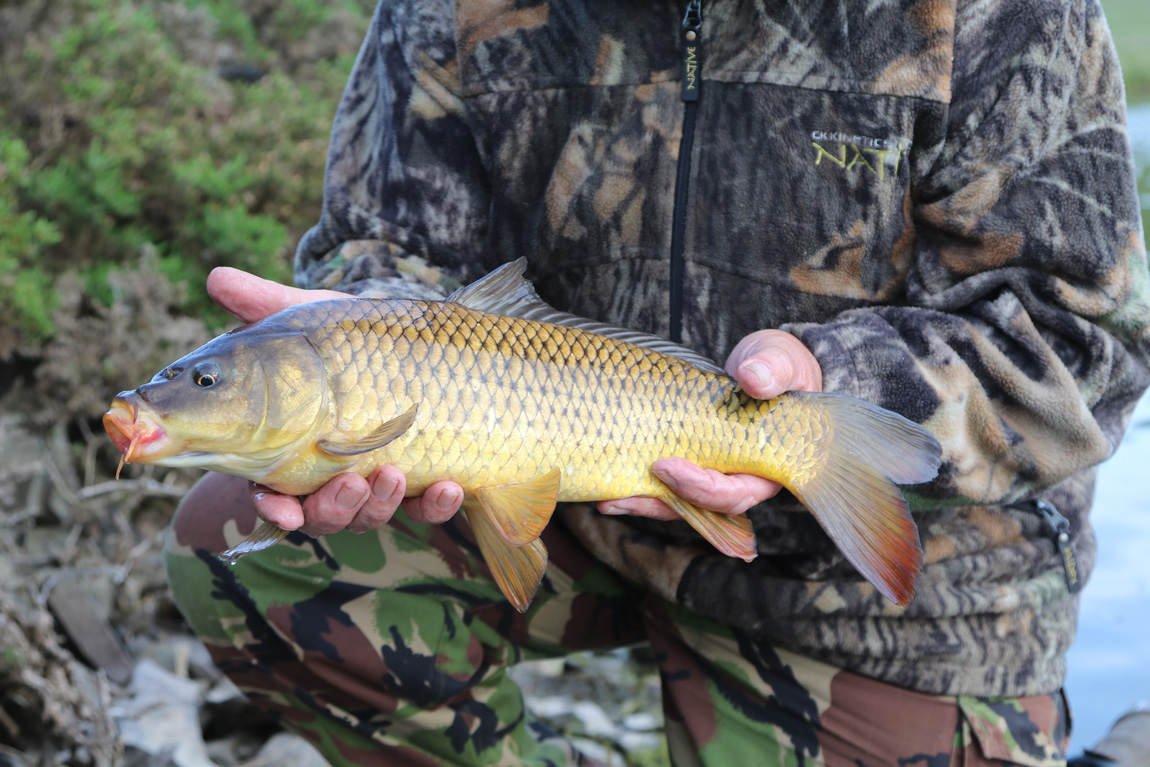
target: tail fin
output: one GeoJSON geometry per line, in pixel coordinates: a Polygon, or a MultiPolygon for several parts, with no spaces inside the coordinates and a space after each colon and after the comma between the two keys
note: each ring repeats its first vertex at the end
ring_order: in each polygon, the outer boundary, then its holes
{"type": "Polygon", "coordinates": [[[921,426],[897,414],[852,397],[832,394],[790,393],[806,403],[825,412],[830,425],[824,465],[800,486],[786,485],[809,508],[849,562],[890,601],[905,607],[914,596],[922,566],[922,553],[917,527],[910,515],[908,505],[896,484],[912,484],[928,481],[936,475],[941,459],[941,444],[921,426]]]}

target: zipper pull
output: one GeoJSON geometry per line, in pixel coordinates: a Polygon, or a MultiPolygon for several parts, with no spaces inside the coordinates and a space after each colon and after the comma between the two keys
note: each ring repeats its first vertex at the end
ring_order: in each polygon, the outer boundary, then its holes
{"type": "Polygon", "coordinates": [[[687,9],[682,22],[682,78],[681,99],[686,102],[698,101],[701,63],[701,29],[702,23],[701,0],[688,0],[687,9]]]}
{"type": "Polygon", "coordinates": [[[1069,593],[1074,594],[1081,590],[1082,586],[1081,574],[1070,540],[1069,532],[1070,526],[1069,522],[1053,504],[1041,499],[1012,503],[1008,507],[1031,513],[1035,513],[1041,517],[1050,531],[1053,542],[1062,559],[1065,580],[1069,593]]]}

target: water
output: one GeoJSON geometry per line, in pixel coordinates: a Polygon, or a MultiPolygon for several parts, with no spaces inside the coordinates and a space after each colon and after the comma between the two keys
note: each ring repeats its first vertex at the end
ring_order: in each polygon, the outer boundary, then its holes
{"type": "MultiPolygon", "coordinates": [[[[1150,396],[1145,396],[1136,408],[1129,432],[1116,454],[1100,470],[1096,501],[1092,516],[1099,547],[1098,564],[1083,592],[1078,635],[1068,655],[1069,675],[1066,685],[1074,715],[1071,755],[1098,742],[1118,716],[1139,701],[1150,701],[1150,493],[1146,481],[1150,466],[1150,396]]],[[[1150,159],[1150,103],[1129,109],[1129,126],[1138,161],[1143,168],[1150,159]]],[[[1144,194],[1143,210],[1150,206],[1144,194]]]]}

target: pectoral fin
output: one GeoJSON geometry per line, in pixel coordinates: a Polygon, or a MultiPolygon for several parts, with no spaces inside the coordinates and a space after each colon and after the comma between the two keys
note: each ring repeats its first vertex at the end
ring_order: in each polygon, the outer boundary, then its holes
{"type": "Polygon", "coordinates": [[[525,612],[530,604],[546,569],[548,557],[546,548],[538,538],[524,545],[513,546],[506,541],[486,510],[479,502],[468,497],[463,503],[463,512],[471,526],[480,550],[492,573],[494,579],[501,591],[519,612],[525,612]]]}
{"type": "Polygon", "coordinates": [[[339,439],[325,438],[318,441],[317,446],[326,453],[338,456],[347,456],[365,453],[385,446],[408,430],[413,424],[418,405],[413,405],[408,411],[391,420],[386,422],[369,434],[361,438],[355,439],[339,439]]]}
{"type": "Polygon", "coordinates": [[[539,537],[555,509],[561,475],[559,469],[555,469],[530,481],[480,488],[475,491],[476,497],[502,536],[512,545],[523,546],[539,537]]]}
{"type": "Polygon", "coordinates": [[[730,515],[700,509],[672,493],[667,493],[660,498],[676,512],[709,542],[724,554],[750,562],[757,556],[756,543],[750,520],[744,514],[730,515]]]}
{"type": "Polygon", "coordinates": [[[287,536],[289,531],[283,529],[269,522],[261,522],[252,533],[247,536],[235,546],[219,554],[218,558],[229,564],[234,564],[243,556],[270,548],[287,536]]]}

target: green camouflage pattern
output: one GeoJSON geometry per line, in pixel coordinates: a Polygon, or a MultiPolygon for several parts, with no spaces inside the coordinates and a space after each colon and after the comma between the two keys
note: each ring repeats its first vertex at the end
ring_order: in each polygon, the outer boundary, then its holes
{"type": "MultiPolygon", "coordinates": [[[[720,363],[747,332],[779,326],[800,338],[822,365],[824,390],[851,394],[924,424],[944,445],[943,465],[935,481],[910,488],[926,557],[917,597],[906,610],[895,609],[853,571],[816,523],[783,496],[750,511],[761,555],[751,564],[718,557],[682,526],[590,514],[568,516],[569,528],[596,558],[654,593],[778,647],[922,693],[1026,697],[1059,689],[1078,611],[1050,533],[1035,516],[1006,508],[1015,501],[1042,496],[1065,514],[1083,579],[1093,567],[1096,546],[1088,517],[1097,465],[1118,446],[1134,405],[1150,382],[1150,284],[1117,60],[1098,0],[872,0],[703,1],[700,97],[685,214],[683,340],[720,363]]],[[[333,125],[322,220],[300,243],[296,282],[374,296],[428,297],[524,255],[540,296],[563,311],[664,336],[669,332],[669,267],[676,174],[683,137],[679,41],[686,0],[515,0],[396,0],[379,5],[333,125]]]]}
{"type": "Polygon", "coordinates": [[[165,558],[176,601],[221,668],[255,704],[314,744],[333,765],[539,765],[594,765],[530,713],[506,669],[521,661],[650,642],[660,668],[668,743],[676,765],[783,767],[826,765],[830,767],[967,767],[1002,763],[1049,767],[1063,764],[1068,721],[1061,694],[1014,699],[933,696],[900,688],[807,659],[711,621],[641,589],[593,558],[558,525],[544,533],[553,561],[529,612],[521,615],[502,598],[462,521],[436,526],[413,525],[400,511],[394,523],[369,534],[340,533],[314,540],[297,533],[273,548],[227,566],[215,555],[253,529],[255,520],[245,481],[210,474],[185,498],[166,543],[165,558]]]}

